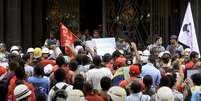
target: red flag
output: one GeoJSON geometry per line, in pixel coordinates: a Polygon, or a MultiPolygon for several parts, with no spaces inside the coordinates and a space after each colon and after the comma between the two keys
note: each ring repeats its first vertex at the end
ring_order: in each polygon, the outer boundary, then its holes
{"type": "Polygon", "coordinates": [[[69,30],[66,26],[61,23],[60,26],[60,38],[61,46],[64,47],[68,45],[71,45],[76,41],[77,37],[74,37],[76,36],[72,33],[73,32],[69,30]]]}

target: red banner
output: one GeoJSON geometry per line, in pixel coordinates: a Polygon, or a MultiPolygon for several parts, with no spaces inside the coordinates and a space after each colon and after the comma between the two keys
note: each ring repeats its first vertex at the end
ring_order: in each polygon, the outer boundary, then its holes
{"type": "Polygon", "coordinates": [[[64,25],[61,23],[60,26],[60,42],[62,47],[64,47],[68,45],[72,45],[76,40],[76,38],[72,32],[64,25]]]}

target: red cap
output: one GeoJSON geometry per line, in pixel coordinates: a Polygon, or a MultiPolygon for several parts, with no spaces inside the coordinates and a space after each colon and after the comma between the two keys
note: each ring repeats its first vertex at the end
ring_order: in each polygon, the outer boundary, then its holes
{"type": "Polygon", "coordinates": [[[130,72],[136,74],[140,74],[140,70],[138,66],[136,65],[131,65],[129,71],[130,72]]]}

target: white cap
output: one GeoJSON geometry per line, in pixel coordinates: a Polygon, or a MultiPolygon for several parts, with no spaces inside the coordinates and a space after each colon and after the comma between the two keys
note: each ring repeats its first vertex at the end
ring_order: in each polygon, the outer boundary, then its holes
{"type": "Polygon", "coordinates": [[[158,56],[160,59],[164,54],[165,52],[160,52],[158,56]]]}
{"type": "Polygon", "coordinates": [[[11,52],[14,53],[12,54],[19,55],[19,52],[15,50],[11,52]]]}
{"type": "Polygon", "coordinates": [[[187,48],[183,51],[187,52],[191,52],[191,49],[189,48],[187,48]]]}
{"type": "Polygon", "coordinates": [[[108,90],[107,94],[110,95],[110,96],[113,101],[124,101],[127,95],[126,96],[126,91],[122,88],[118,86],[114,86],[112,87],[108,90]]]}
{"type": "Polygon", "coordinates": [[[50,64],[49,64],[45,66],[44,69],[44,73],[46,74],[50,74],[52,72],[53,68],[54,67],[50,64]]]}
{"type": "Polygon", "coordinates": [[[173,93],[171,89],[167,87],[162,87],[160,88],[159,88],[156,94],[156,99],[154,100],[159,101],[174,101],[174,97],[173,93]]]}
{"type": "Polygon", "coordinates": [[[14,51],[15,50],[19,50],[19,47],[17,46],[12,46],[10,50],[10,52],[14,51]]]}
{"type": "Polygon", "coordinates": [[[68,95],[67,101],[85,101],[85,99],[84,95],[82,91],[77,89],[73,89],[75,90],[70,91],[68,95]]]}
{"type": "Polygon", "coordinates": [[[27,86],[23,84],[19,84],[21,85],[17,85],[14,90],[14,96],[15,96],[17,101],[18,101],[27,97],[30,95],[31,95],[31,90],[29,90],[27,86]]]}
{"type": "Polygon", "coordinates": [[[149,56],[150,55],[150,51],[148,50],[144,50],[142,55],[145,56],[149,56]]]}
{"type": "Polygon", "coordinates": [[[165,53],[170,55],[172,54],[168,51],[166,51],[165,50],[164,55],[165,53]]]}
{"type": "Polygon", "coordinates": [[[49,49],[45,47],[43,48],[42,49],[42,53],[49,54],[49,49]]]}
{"type": "Polygon", "coordinates": [[[27,51],[27,53],[34,52],[34,49],[32,48],[28,48],[27,51]]]}

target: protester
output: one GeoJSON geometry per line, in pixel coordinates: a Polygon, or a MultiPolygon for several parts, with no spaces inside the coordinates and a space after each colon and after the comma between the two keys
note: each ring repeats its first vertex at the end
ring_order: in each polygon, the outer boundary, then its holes
{"type": "Polygon", "coordinates": [[[54,74],[54,76],[56,80],[57,83],[53,86],[49,92],[48,97],[48,101],[64,101],[64,100],[66,101],[69,94],[72,90],[73,88],[73,86],[68,84],[65,82],[66,78],[66,74],[65,70],[61,69],[57,69],[54,74]]]}
{"type": "Polygon", "coordinates": [[[93,62],[95,66],[95,68],[89,70],[86,74],[86,81],[87,81],[93,84],[94,89],[101,90],[100,81],[102,77],[106,76],[110,78],[112,78],[112,74],[110,70],[108,68],[104,67],[101,66],[101,61],[102,63],[100,56],[96,56],[93,58],[93,62]]]}
{"type": "Polygon", "coordinates": [[[100,82],[101,88],[103,88],[99,91],[100,95],[104,100],[105,101],[109,101],[110,99],[109,94],[108,96],[107,92],[110,88],[112,86],[112,82],[110,78],[108,77],[103,77],[100,82]]]}
{"type": "Polygon", "coordinates": [[[18,85],[17,85],[14,90],[14,94],[16,98],[16,101],[30,101],[29,96],[30,96],[32,92],[31,91],[26,85],[22,84],[18,85]]]}
{"type": "Polygon", "coordinates": [[[88,82],[85,82],[83,86],[83,90],[85,94],[86,99],[89,101],[104,101],[104,99],[102,97],[95,93],[95,91],[93,89],[93,85],[88,82]]]}
{"type": "Polygon", "coordinates": [[[145,91],[144,89],[143,94],[151,96],[155,94],[155,92],[152,88],[151,90],[151,86],[153,85],[153,80],[151,75],[145,75],[143,79],[143,83],[145,86],[145,91]]]}
{"type": "Polygon", "coordinates": [[[34,68],[34,75],[28,78],[28,82],[32,84],[33,85],[35,89],[35,93],[37,101],[39,100],[44,101],[46,100],[49,90],[50,84],[49,78],[45,77],[44,74],[44,69],[42,65],[36,65],[34,68]]]}
{"type": "Polygon", "coordinates": [[[155,62],[155,57],[152,55],[150,55],[148,59],[148,63],[142,67],[141,72],[142,70],[141,75],[142,79],[145,75],[151,75],[153,79],[154,83],[153,81],[153,89],[154,89],[158,88],[156,87],[159,86],[160,81],[161,77],[160,71],[153,65],[155,62]]]}
{"type": "Polygon", "coordinates": [[[177,38],[177,36],[175,35],[171,35],[170,40],[170,45],[167,46],[166,50],[168,51],[173,55],[177,52],[183,53],[183,49],[184,50],[182,45],[178,43],[177,38]]]}
{"type": "Polygon", "coordinates": [[[127,95],[126,101],[136,101],[134,100],[143,101],[149,101],[150,100],[150,96],[149,95],[145,95],[140,91],[141,89],[140,90],[141,86],[141,85],[139,81],[138,80],[134,80],[136,81],[133,81],[131,85],[130,84],[131,93],[128,97],[127,95]]]}
{"type": "Polygon", "coordinates": [[[28,77],[33,75],[33,67],[31,66],[32,64],[32,58],[30,54],[27,54],[23,55],[22,59],[24,60],[25,64],[24,68],[27,76],[28,77]]]}

